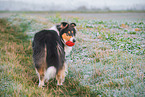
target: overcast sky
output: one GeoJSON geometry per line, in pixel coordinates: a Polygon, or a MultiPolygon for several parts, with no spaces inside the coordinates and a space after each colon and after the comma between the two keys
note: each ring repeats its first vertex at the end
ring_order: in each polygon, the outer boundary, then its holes
{"type": "Polygon", "coordinates": [[[82,4],[95,5],[102,5],[100,6],[104,5],[102,6],[107,5],[109,6],[114,5],[128,5],[141,4],[145,4],[145,0],[0,0],[1,1],[20,1],[32,3],[36,3],[40,4],[40,3],[44,4],[49,3],[62,4],[69,3],[71,5],[78,5],[82,4]]]}
{"type": "Polygon", "coordinates": [[[127,8],[129,8],[133,6],[141,5],[145,5],[145,0],[0,0],[1,1],[18,1],[28,3],[34,4],[47,5],[53,5],[58,6],[58,5],[63,7],[66,8],[71,9],[75,9],[79,7],[80,6],[86,6],[88,8],[95,8],[93,7],[97,8],[112,7],[116,7],[116,8],[121,6],[127,8]]]}

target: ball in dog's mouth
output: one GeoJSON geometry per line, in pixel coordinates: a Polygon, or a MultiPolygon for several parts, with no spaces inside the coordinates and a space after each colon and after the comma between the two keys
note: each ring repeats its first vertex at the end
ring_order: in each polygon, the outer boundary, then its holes
{"type": "Polygon", "coordinates": [[[66,43],[67,46],[74,46],[76,44],[74,42],[68,41],[66,43]]]}

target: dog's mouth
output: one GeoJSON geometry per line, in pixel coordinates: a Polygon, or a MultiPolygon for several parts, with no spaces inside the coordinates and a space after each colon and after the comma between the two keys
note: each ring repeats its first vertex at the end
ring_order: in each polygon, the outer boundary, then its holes
{"type": "Polygon", "coordinates": [[[68,41],[65,43],[67,46],[74,46],[76,44],[74,42],[68,41]]]}
{"type": "Polygon", "coordinates": [[[75,39],[71,40],[67,40],[69,41],[64,40],[64,43],[68,46],[74,46],[76,41],[75,39]]]}
{"type": "Polygon", "coordinates": [[[62,36],[62,38],[67,46],[74,46],[76,41],[74,37],[66,35],[66,34],[65,32],[62,36]]]}

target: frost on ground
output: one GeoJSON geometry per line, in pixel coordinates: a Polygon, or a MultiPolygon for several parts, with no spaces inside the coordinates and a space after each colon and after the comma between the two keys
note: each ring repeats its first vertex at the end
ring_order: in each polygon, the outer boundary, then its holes
{"type": "MultiPolygon", "coordinates": [[[[9,17],[9,21],[13,21],[13,25],[19,24],[28,28],[27,34],[31,36],[30,38],[32,38],[35,32],[43,29],[47,29],[54,25],[59,23],[63,21],[72,22],[76,22],[78,31],[77,36],[77,41],[70,55],[66,57],[68,66],[68,73],[67,77],[74,78],[79,80],[81,84],[90,87],[94,91],[101,93],[100,94],[104,94],[108,96],[144,96],[145,94],[145,89],[144,91],[145,83],[144,77],[145,71],[145,55],[144,57],[145,49],[145,23],[141,20],[129,22],[123,22],[125,23],[114,21],[102,21],[95,19],[82,19],[78,17],[67,17],[63,18],[58,15],[52,17],[52,16],[43,17],[37,16],[17,15],[9,17]]],[[[26,28],[21,28],[24,29],[26,28]]]]}

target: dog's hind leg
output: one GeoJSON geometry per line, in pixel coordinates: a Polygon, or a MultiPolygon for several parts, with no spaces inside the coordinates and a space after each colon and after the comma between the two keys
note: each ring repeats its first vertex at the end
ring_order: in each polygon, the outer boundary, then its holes
{"type": "Polygon", "coordinates": [[[45,82],[44,76],[44,72],[43,68],[41,68],[38,70],[35,68],[37,74],[39,78],[39,83],[38,87],[43,87],[44,85],[44,80],[45,82]]]}
{"type": "Polygon", "coordinates": [[[56,74],[57,85],[63,85],[63,83],[65,80],[65,63],[63,67],[61,68],[63,69],[59,69],[57,75],[56,74]]]}

